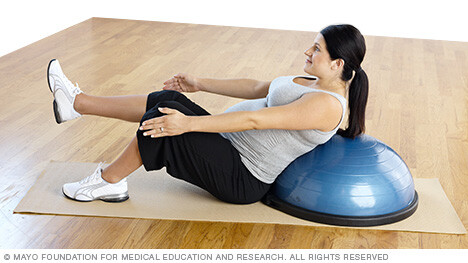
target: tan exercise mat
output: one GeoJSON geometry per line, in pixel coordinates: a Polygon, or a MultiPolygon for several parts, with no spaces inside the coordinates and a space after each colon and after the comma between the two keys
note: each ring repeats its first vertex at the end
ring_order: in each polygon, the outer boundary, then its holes
{"type": "MultiPolygon", "coordinates": [[[[72,215],[137,218],[201,221],[264,223],[335,227],[311,222],[293,217],[273,209],[260,202],[248,205],[237,205],[221,202],[202,189],[167,175],[166,170],[147,172],[142,167],[128,177],[130,199],[121,203],[107,203],[102,201],[84,202],[78,202],[65,198],[61,191],[62,184],[80,180],[94,171],[98,164],[91,163],[73,163],[51,162],[13,212],[72,215]]],[[[415,214],[405,220],[392,224],[381,226],[364,228],[371,229],[464,234],[466,230],[456,213],[437,179],[415,179],[415,183],[419,196],[419,206],[415,214]]]]}

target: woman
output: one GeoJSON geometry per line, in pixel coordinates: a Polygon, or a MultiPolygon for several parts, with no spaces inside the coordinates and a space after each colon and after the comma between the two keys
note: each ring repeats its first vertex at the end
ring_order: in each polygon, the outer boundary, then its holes
{"type": "Polygon", "coordinates": [[[166,81],[162,91],[144,95],[109,97],[99,97],[87,95],[69,81],[63,73],[57,60],[51,60],[48,70],[49,86],[54,95],[54,113],[58,123],[73,119],[85,114],[114,118],[141,123],[136,135],[118,159],[103,170],[100,164],[93,174],[78,182],[65,184],[62,189],[65,196],[78,201],[90,201],[98,199],[113,202],[128,200],[126,177],[142,165],[149,171],[165,167],[170,175],[203,188],[222,201],[239,204],[253,203],[261,199],[284,168],[296,158],[328,140],[336,133],[352,138],[364,132],[365,109],[368,91],[368,78],[360,66],[365,54],[365,40],[359,31],[351,25],[333,25],[325,28],[316,36],[314,45],[305,51],[306,62],[303,70],[311,76],[294,76],[280,77],[268,82],[245,79],[227,80],[204,79],[181,73],[166,81]],[[212,115],[180,93],[203,91],[234,97],[248,99],[230,108],[223,114],[212,115]],[[339,129],[346,113],[346,94],[349,99],[348,127],[344,130],[339,129]]]}

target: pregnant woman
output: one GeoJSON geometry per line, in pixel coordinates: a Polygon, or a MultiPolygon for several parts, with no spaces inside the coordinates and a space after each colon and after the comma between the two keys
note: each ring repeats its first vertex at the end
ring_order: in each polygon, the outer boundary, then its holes
{"type": "Polygon", "coordinates": [[[303,71],[309,75],[303,76],[282,76],[267,82],[248,79],[221,80],[200,78],[181,72],[165,82],[163,90],[144,95],[105,97],[93,96],[82,92],[77,84],[73,85],[64,74],[57,59],[50,61],[47,74],[49,85],[54,97],[53,103],[56,122],[60,123],[86,115],[95,115],[140,123],[136,135],[118,158],[104,169],[100,164],[93,173],[80,181],[63,185],[62,191],[66,197],[79,201],[102,200],[112,202],[120,202],[129,199],[126,177],[142,165],[147,171],[165,168],[171,176],[201,187],[222,201],[238,204],[246,204],[258,201],[265,195],[276,178],[291,162],[320,144],[327,142],[335,133],[352,138],[364,132],[365,112],[368,94],[368,78],[361,66],[366,50],[365,41],[359,30],[350,25],[330,25],[318,33],[312,46],[304,52],[306,59],[303,71]],[[220,114],[212,115],[180,93],[200,91],[208,92],[246,99],[220,114]],[[349,109],[347,127],[343,130],[339,128],[346,114],[349,109]]]}

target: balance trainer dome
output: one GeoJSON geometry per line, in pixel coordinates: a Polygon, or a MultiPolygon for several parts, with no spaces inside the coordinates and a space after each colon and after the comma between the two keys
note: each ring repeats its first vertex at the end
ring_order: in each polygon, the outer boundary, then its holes
{"type": "Polygon", "coordinates": [[[327,143],[318,146],[313,150],[298,158],[289,165],[276,180],[270,191],[263,200],[265,204],[289,214],[308,220],[328,224],[350,226],[371,226],[392,223],[408,217],[414,213],[417,208],[418,197],[411,174],[406,164],[396,152],[388,146],[371,136],[363,134],[353,139],[346,138],[335,134],[327,143]]]}

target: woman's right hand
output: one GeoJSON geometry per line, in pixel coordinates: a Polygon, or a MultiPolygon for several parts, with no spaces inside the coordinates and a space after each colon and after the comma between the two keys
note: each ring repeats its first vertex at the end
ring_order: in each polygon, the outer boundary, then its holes
{"type": "Polygon", "coordinates": [[[168,80],[163,83],[165,85],[162,90],[173,90],[181,92],[196,92],[201,90],[199,87],[197,78],[188,74],[184,73],[178,73],[168,80]]]}

